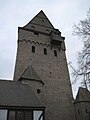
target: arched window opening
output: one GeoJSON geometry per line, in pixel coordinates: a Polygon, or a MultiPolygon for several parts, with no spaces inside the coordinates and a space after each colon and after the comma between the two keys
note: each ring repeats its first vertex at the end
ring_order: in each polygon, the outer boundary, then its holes
{"type": "Polygon", "coordinates": [[[54,56],[58,57],[57,56],[57,52],[58,51],[54,50],[54,56]]]}
{"type": "Polygon", "coordinates": [[[44,48],[44,55],[47,55],[47,50],[48,49],[44,48]]]}
{"type": "Polygon", "coordinates": [[[32,46],[32,52],[35,53],[35,46],[32,46]]]}

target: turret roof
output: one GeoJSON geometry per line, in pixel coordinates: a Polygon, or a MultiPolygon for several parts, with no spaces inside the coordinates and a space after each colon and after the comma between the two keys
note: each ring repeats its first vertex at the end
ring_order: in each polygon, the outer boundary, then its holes
{"type": "Polygon", "coordinates": [[[21,74],[20,80],[24,79],[25,80],[32,80],[40,82],[43,84],[44,84],[40,78],[39,76],[31,65],[29,65],[25,70],[22,75],[21,74]]]}
{"type": "Polygon", "coordinates": [[[89,91],[85,88],[80,87],[78,91],[78,93],[76,97],[76,101],[75,99],[76,102],[85,101],[89,101],[90,103],[90,91],[89,91]]]}

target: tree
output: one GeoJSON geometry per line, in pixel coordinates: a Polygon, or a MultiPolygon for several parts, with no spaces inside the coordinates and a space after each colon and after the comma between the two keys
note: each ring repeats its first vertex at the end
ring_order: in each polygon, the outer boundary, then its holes
{"type": "Polygon", "coordinates": [[[73,34],[78,36],[82,38],[83,40],[83,47],[82,51],[78,53],[78,59],[77,57],[78,64],[78,68],[76,71],[70,63],[70,65],[73,69],[73,73],[74,79],[73,83],[74,83],[79,79],[81,79],[82,83],[81,81],[81,85],[85,87],[90,90],[90,7],[89,10],[87,13],[87,17],[83,20],[80,21],[79,24],[75,25],[74,26],[73,34]]]}

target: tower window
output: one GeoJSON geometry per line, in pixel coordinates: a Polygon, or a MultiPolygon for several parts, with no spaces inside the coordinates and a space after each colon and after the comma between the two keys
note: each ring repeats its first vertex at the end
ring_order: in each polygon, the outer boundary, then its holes
{"type": "Polygon", "coordinates": [[[35,35],[39,36],[39,33],[38,32],[34,32],[34,36],[35,35]]]}
{"type": "Polygon", "coordinates": [[[50,73],[51,75],[51,72],[50,73]]]}
{"type": "Polygon", "coordinates": [[[42,21],[43,22],[44,22],[43,18],[42,21]]]}
{"type": "Polygon", "coordinates": [[[78,114],[80,114],[80,110],[78,108],[78,114]]]}
{"type": "Polygon", "coordinates": [[[35,28],[35,26],[30,26],[33,28],[35,28]]]}
{"type": "Polygon", "coordinates": [[[39,89],[37,89],[37,93],[40,94],[41,92],[41,90],[39,89]]]}
{"type": "Polygon", "coordinates": [[[50,30],[46,29],[47,32],[50,32],[48,31],[50,30]]]}
{"type": "Polygon", "coordinates": [[[54,56],[58,57],[57,56],[57,52],[58,51],[54,50],[54,56]]]}
{"type": "Polygon", "coordinates": [[[48,49],[44,48],[44,55],[47,55],[47,50],[48,49]]]}
{"type": "Polygon", "coordinates": [[[35,46],[32,46],[32,52],[35,53],[35,46]]]}

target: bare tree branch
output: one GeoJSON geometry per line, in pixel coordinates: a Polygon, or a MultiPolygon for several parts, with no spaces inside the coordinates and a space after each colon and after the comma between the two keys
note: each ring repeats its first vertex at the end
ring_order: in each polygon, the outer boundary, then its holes
{"type": "Polygon", "coordinates": [[[78,25],[74,25],[73,34],[74,35],[76,35],[83,38],[84,47],[83,47],[82,51],[78,53],[77,64],[78,62],[78,68],[76,71],[74,68],[71,64],[69,64],[71,67],[73,71],[72,74],[74,78],[73,82],[71,83],[74,84],[77,82],[78,78],[79,77],[80,77],[82,81],[81,84],[87,88],[90,89],[90,7],[89,10],[87,14],[87,18],[83,20],[80,21],[78,25]]]}

